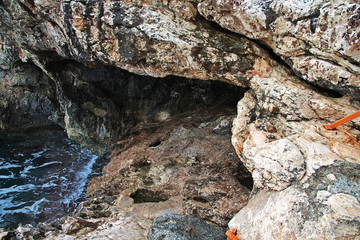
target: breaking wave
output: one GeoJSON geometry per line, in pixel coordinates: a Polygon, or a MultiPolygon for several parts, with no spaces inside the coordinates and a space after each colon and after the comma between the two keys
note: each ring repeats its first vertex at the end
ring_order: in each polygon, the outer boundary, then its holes
{"type": "Polygon", "coordinates": [[[0,227],[5,228],[12,228],[17,227],[20,223],[25,224],[29,223],[35,225],[40,222],[48,221],[62,216],[71,211],[76,205],[78,200],[83,196],[88,178],[97,159],[97,156],[87,149],[81,149],[78,145],[67,139],[47,139],[46,143],[42,144],[35,144],[22,141],[13,143],[0,142],[0,227]]]}

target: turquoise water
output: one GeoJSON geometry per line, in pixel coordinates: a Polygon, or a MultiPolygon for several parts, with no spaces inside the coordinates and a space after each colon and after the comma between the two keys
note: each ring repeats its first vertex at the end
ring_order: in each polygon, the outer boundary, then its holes
{"type": "Polygon", "coordinates": [[[40,222],[48,221],[63,216],[74,208],[80,198],[84,196],[84,192],[88,178],[96,161],[97,157],[88,150],[82,149],[76,144],[65,138],[59,138],[55,137],[51,139],[29,139],[9,142],[5,141],[0,142],[0,228],[15,228],[19,224],[30,224],[35,225],[40,222]]]}

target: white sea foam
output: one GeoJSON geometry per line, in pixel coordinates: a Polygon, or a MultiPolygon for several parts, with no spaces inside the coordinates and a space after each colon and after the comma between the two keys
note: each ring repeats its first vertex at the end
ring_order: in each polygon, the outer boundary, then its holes
{"type": "Polygon", "coordinates": [[[38,152],[30,154],[34,157],[32,158],[35,159],[41,157],[41,155],[49,150],[48,148],[44,148],[44,149],[38,152]]]}
{"type": "Polygon", "coordinates": [[[0,175],[0,179],[11,179],[15,177],[14,173],[12,172],[10,172],[10,175],[0,175]]]}
{"type": "Polygon", "coordinates": [[[43,164],[38,166],[30,165],[25,167],[23,171],[20,172],[20,174],[22,177],[26,177],[27,174],[32,170],[41,168],[47,166],[54,164],[62,164],[62,162],[57,161],[53,161],[51,162],[47,162],[43,164]]]}
{"type": "Polygon", "coordinates": [[[49,181],[41,185],[40,184],[40,188],[49,188],[58,186],[58,184],[53,180],[51,181],[49,181]]]}
{"type": "Polygon", "coordinates": [[[41,206],[43,204],[47,202],[50,202],[45,198],[41,198],[43,199],[38,200],[35,202],[30,206],[25,207],[24,210],[25,211],[27,211],[31,213],[36,214],[40,213],[42,211],[41,206]]]}
{"type": "Polygon", "coordinates": [[[24,184],[26,185],[21,185],[19,186],[15,185],[8,188],[0,188],[0,195],[3,194],[16,193],[27,192],[35,189],[37,187],[33,184],[24,184]]]}
{"type": "Polygon", "coordinates": [[[27,224],[30,218],[33,223],[40,220],[44,221],[62,216],[68,209],[73,207],[84,192],[88,178],[97,159],[97,156],[92,154],[89,150],[83,149],[69,140],[48,143],[42,150],[32,153],[32,150],[26,149],[26,152],[22,153],[20,148],[12,148],[13,155],[8,154],[6,158],[0,157],[0,170],[2,170],[0,177],[0,227],[6,227],[6,221],[17,224],[22,223],[27,224]]]}
{"type": "MultiPolygon", "coordinates": [[[[11,204],[11,202],[7,201],[5,202],[4,200],[5,205],[0,207],[0,213],[4,214],[9,213],[13,214],[18,213],[29,214],[34,215],[39,214],[42,210],[41,208],[43,204],[49,202],[46,198],[42,198],[42,199],[36,201],[30,205],[28,206],[25,205],[28,203],[23,203],[23,202],[15,204],[11,204]]],[[[0,203],[2,203],[1,200],[0,203]]]]}
{"type": "Polygon", "coordinates": [[[77,171],[75,180],[76,184],[73,184],[77,187],[71,192],[72,193],[66,197],[69,199],[65,199],[64,203],[70,204],[80,198],[85,188],[85,186],[87,182],[88,176],[91,174],[93,166],[95,163],[98,157],[86,149],[82,149],[78,161],[85,160],[83,159],[88,159],[87,163],[86,164],[82,166],[82,168],[77,171]]]}
{"type": "Polygon", "coordinates": [[[5,209],[12,207],[13,207],[12,200],[13,202],[13,197],[9,197],[5,199],[0,199],[0,219],[5,213],[6,215],[6,211],[5,209]]]}
{"type": "Polygon", "coordinates": [[[0,168],[0,170],[3,169],[18,168],[23,166],[19,164],[5,163],[1,163],[0,168]]]}

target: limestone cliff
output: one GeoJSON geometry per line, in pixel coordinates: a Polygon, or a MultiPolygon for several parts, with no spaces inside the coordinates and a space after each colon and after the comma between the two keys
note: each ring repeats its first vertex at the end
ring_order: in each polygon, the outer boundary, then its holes
{"type": "MultiPolygon", "coordinates": [[[[273,0],[269,1],[247,0],[224,1],[196,0],[111,1],[59,0],[52,1],[32,0],[0,0],[0,27],[1,37],[0,74],[1,80],[0,125],[3,130],[25,131],[30,128],[61,126],[71,138],[109,151],[113,150],[112,161],[105,171],[107,175],[90,185],[89,193],[99,196],[112,188],[116,190],[118,206],[124,204],[126,209],[136,209],[140,205],[125,204],[129,197],[159,195],[162,201],[169,201],[180,194],[183,208],[177,211],[195,215],[222,224],[230,217],[220,212],[225,209],[240,210],[229,223],[229,229],[236,228],[240,239],[354,239],[360,235],[360,147],[359,140],[360,120],[356,119],[329,132],[322,126],[360,109],[360,21],[360,4],[354,0],[337,1],[309,0],[273,0]],[[231,168],[222,168],[220,159],[224,159],[227,164],[238,159],[217,157],[218,152],[229,150],[213,130],[221,126],[221,119],[227,119],[232,114],[215,111],[212,119],[208,114],[193,118],[202,120],[193,125],[179,115],[220,102],[222,98],[240,98],[245,90],[245,95],[237,104],[237,116],[233,123],[231,140],[239,158],[252,175],[254,184],[249,203],[243,208],[248,198],[248,192],[231,168]],[[243,87],[238,93],[227,86],[219,96],[198,86],[184,98],[188,91],[177,77],[220,81],[243,87]],[[212,148],[208,156],[197,151],[201,141],[224,148],[212,148]],[[173,186],[174,165],[183,173],[179,178],[186,186],[173,186]],[[127,131],[136,125],[154,122],[154,126],[140,127],[142,134],[127,131]],[[194,139],[183,146],[175,142],[185,136],[194,139]],[[155,103],[138,97],[143,95],[160,97],[155,103]],[[229,196],[235,196],[242,201],[237,208],[229,196]],[[203,175],[195,176],[202,167],[202,161],[206,166],[203,175]],[[147,76],[164,78],[155,84],[147,76]],[[174,128],[176,120],[187,128],[174,128]],[[195,103],[193,109],[184,110],[183,106],[190,106],[195,103]],[[197,138],[201,135],[210,136],[206,139],[197,138]],[[194,175],[185,173],[194,169],[194,175]]],[[[117,211],[108,205],[100,217],[110,216],[113,220],[138,218],[129,210],[111,216],[106,211],[117,211]]],[[[114,231],[111,225],[103,225],[92,235],[100,238],[100,230],[114,231]]],[[[139,233],[139,240],[146,235],[149,216],[143,225],[145,230],[139,233]]],[[[210,88],[220,89],[215,82],[206,82],[210,88]]]]}

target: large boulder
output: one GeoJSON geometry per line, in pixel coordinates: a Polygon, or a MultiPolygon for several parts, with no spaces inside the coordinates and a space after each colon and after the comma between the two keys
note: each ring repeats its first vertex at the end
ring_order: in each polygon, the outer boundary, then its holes
{"type": "Polygon", "coordinates": [[[248,92],[238,104],[238,116],[234,121],[232,141],[239,155],[254,178],[254,189],[253,196],[248,205],[239,212],[229,223],[229,229],[238,229],[238,236],[243,239],[280,239],[335,239],[352,238],[359,235],[360,229],[359,213],[360,197],[357,190],[360,185],[359,165],[360,153],[360,145],[356,138],[359,134],[359,118],[332,131],[327,130],[322,126],[328,122],[322,119],[336,120],[356,110],[352,105],[348,98],[330,98],[319,94],[309,87],[305,86],[295,79],[281,73],[281,69],[269,71],[266,75],[254,77],[251,82],[253,92],[248,92]]]}

